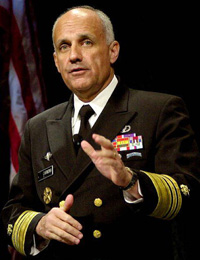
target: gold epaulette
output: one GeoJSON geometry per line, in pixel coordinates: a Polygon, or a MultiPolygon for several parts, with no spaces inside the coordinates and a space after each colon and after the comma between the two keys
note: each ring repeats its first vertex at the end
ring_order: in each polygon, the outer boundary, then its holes
{"type": "Polygon", "coordinates": [[[28,211],[24,211],[18,218],[14,225],[12,233],[12,241],[13,245],[17,251],[23,255],[26,255],[25,250],[25,241],[26,235],[29,225],[33,219],[37,214],[39,214],[38,212],[27,210],[28,211]]]}
{"type": "Polygon", "coordinates": [[[151,179],[157,193],[158,201],[156,207],[152,213],[149,215],[158,218],[169,220],[173,219],[178,213],[180,211],[182,204],[182,198],[181,191],[177,183],[173,178],[168,175],[160,174],[156,174],[142,171],[151,179]]]}

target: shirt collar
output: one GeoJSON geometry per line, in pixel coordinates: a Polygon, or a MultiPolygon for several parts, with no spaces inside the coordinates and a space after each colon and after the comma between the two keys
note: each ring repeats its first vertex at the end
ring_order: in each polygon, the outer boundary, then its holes
{"type": "Polygon", "coordinates": [[[83,102],[74,94],[74,123],[77,120],[80,109],[83,105],[90,105],[94,111],[97,117],[98,117],[104,108],[109,99],[117,85],[118,81],[117,76],[116,78],[115,74],[112,80],[107,87],[96,96],[92,101],[87,103],[83,102]]]}

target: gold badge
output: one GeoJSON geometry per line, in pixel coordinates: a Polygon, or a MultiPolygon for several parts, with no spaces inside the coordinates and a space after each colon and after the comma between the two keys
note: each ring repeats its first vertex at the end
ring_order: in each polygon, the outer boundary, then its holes
{"type": "Polygon", "coordinates": [[[190,194],[190,190],[187,185],[182,184],[180,185],[181,191],[185,196],[189,196],[190,194]]]}
{"type": "Polygon", "coordinates": [[[49,204],[51,202],[52,198],[52,192],[51,188],[47,187],[44,189],[43,198],[44,202],[47,204],[49,204]]]}

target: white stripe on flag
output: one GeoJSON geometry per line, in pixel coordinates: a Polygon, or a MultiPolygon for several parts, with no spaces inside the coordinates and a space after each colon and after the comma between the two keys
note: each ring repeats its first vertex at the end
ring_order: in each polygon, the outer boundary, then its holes
{"type": "Polygon", "coordinates": [[[14,69],[12,60],[10,61],[9,74],[9,86],[11,101],[10,99],[11,105],[11,113],[12,115],[18,130],[20,136],[22,136],[24,129],[25,124],[28,118],[27,117],[27,112],[25,108],[21,93],[21,87],[15,69],[14,69]]]}

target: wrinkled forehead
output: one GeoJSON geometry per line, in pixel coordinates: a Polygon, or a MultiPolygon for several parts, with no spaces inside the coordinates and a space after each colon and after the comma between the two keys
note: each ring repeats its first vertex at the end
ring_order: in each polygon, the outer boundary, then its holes
{"type": "Polygon", "coordinates": [[[73,35],[79,35],[88,34],[93,35],[97,37],[102,37],[102,34],[105,38],[105,34],[103,26],[101,21],[99,17],[94,11],[90,10],[83,9],[79,8],[81,9],[74,9],[69,11],[61,16],[57,21],[54,27],[54,42],[56,42],[61,36],[61,38],[65,37],[69,37],[73,35]]]}

